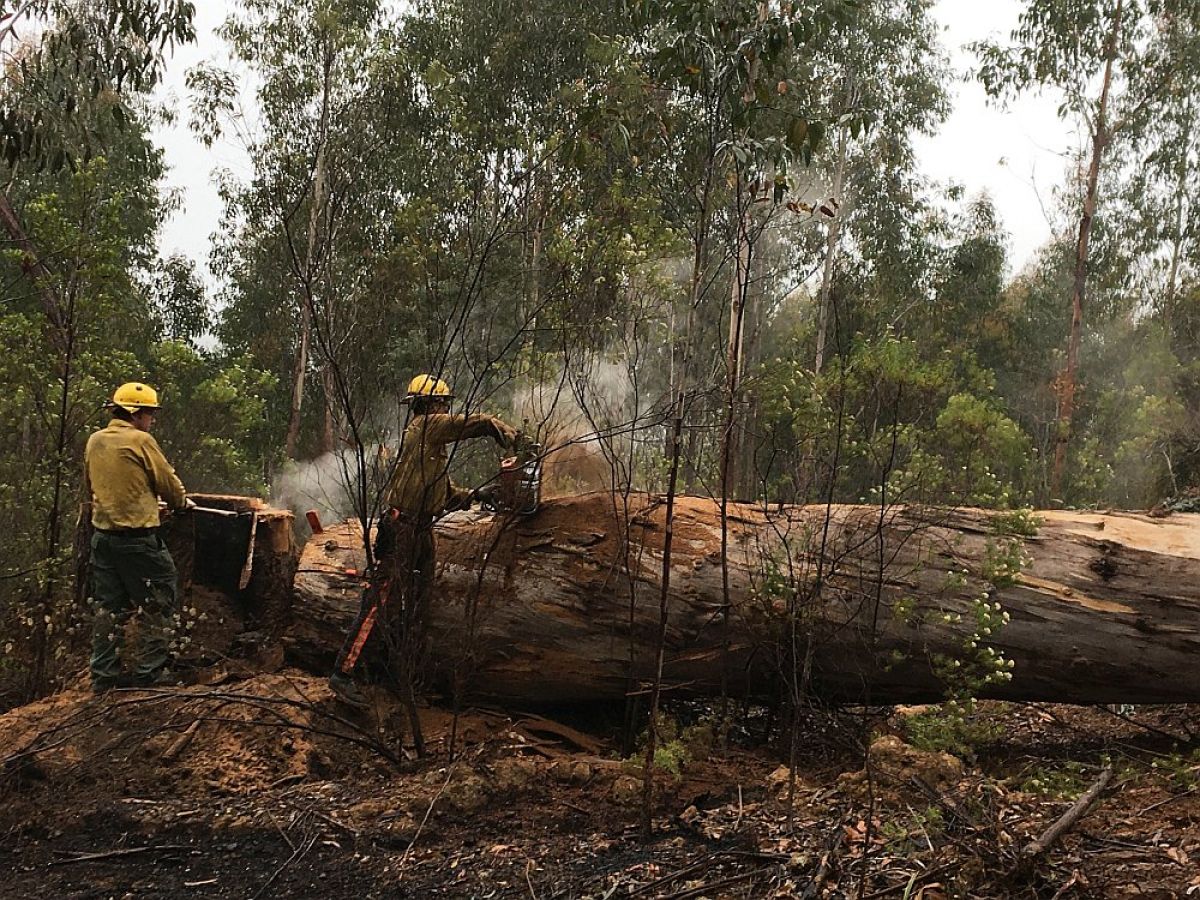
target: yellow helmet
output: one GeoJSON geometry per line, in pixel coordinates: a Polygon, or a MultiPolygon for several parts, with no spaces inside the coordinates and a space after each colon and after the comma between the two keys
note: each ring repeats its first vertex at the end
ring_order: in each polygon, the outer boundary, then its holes
{"type": "Polygon", "coordinates": [[[121,408],[132,414],[144,409],[159,409],[157,392],[152,388],[144,384],[136,382],[130,382],[121,385],[115,392],[111,402],[112,406],[121,408]]]}
{"type": "Polygon", "coordinates": [[[423,397],[440,398],[450,400],[453,395],[448,383],[429,374],[419,374],[409,382],[407,395],[408,399],[423,397]]]}

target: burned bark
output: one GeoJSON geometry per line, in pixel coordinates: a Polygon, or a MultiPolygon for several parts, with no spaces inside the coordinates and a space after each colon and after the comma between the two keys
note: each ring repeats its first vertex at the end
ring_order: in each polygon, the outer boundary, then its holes
{"type": "MultiPolygon", "coordinates": [[[[813,690],[834,702],[925,702],[943,698],[950,670],[979,674],[995,653],[1012,662],[1011,677],[976,687],[978,696],[1081,703],[1161,703],[1200,701],[1200,590],[1200,516],[1176,515],[1159,519],[1132,513],[1044,512],[1036,535],[1007,536],[1003,514],[987,511],[833,506],[822,583],[815,583],[825,507],[760,508],[731,503],[729,544],[731,692],[770,696],[791,664],[792,628],[813,650],[813,690]],[[983,634],[978,614],[999,604],[1012,620],[983,634]],[[1023,554],[1027,563],[1016,573],[1011,567],[1023,554]],[[786,613],[794,590],[796,618],[786,613]]],[[[627,553],[622,551],[620,509],[611,495],[599,493],[547,502],[535,516],[518,520],[467,513],[446,517],[437,528],[439,570],[429,628],[437,680],[446,685],[458,674],[473,695],[525,703],[622,698],[631,682],[653,680],[662,570],[665,505],[658,495],[633,498],[627,553]],[[636,588],[630,615],[630,575],[636,588]]],[[[708,499],[679,498],[676,514],[664,676],[669,690],[713,695],[720,690],[723,637],[719,507],[708,499]]],[[[358,603],[364,557],[358,525],[348,522],[313,538],[301,556],[285,645],[292,661],[321,670],[330,662],[358,603]]]]}

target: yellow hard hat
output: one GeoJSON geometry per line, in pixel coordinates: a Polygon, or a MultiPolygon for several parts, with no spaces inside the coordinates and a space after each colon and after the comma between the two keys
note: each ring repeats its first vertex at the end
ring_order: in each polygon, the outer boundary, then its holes
{"type": "Polygon", "coordinates": [[[144,409],[159,409],[157,392],[152,388],[144,384],[136,382],[130,382],[121,385],[115,392],[111,402],[112,406],[121,408],[132,414],[144,409]]]}
{"type": "Polygon", "coordinates": [[[410,399],[418,397],[427,397],[442,398],[448,400],[453,396],[449,385],[444,381],[429,374],[419,374],[409,382],[407,397],[410,399]]]}

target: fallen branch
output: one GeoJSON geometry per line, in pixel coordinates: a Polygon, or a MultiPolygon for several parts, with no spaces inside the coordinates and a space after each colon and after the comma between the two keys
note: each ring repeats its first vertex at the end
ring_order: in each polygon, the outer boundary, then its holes
{"type": "Polygon", "coordinates": [[[1038,838],[1025,846],[1021,852],[1022,861],[1028,862],[1044,854],[1060,837],[1074,826],[1091,808],[1097,801],[1113,777],[1113,769],[1111,765],[1104,768],[1096,782],[1057,820],[1038,838]]]}

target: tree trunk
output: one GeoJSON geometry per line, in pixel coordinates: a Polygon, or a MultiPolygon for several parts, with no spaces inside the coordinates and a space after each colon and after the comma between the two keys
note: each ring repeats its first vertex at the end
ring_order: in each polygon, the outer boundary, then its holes
{"type": "Polygon", "coordinates": [[[30,280],[37,292],[50,329],[50,338],[56,350],[61,350],[66,341],[64,319],[61,300],[54,286],[54,277],[39,255],[35,246],[24,230],[22,224],[5,191],[0,189],[0,222],[9,236],[11,244],[23,254],[20,263],[23,272],[30,280]]]}
{"type": "Polygon", "coordinates": [[[1107,121],[1108,103],[1124,3],[1118,1],[1107,42],[1107,56],[1094,129],[1084,204],[1078,231],[1072,293],[1072,315],[1065,367],[1058,379],[1059,411],[1055,437],[1055,450],[1050,482],[1051,499],[1062,499],[1062,481],[1066,466],[1066,455],[1071,432],[1077,386],[1078,359],[1082,333],[1082,322],[1088,266],[1090,236],[1096,205],[1099,171],[1103,153],[1110,137],[1107,121]]]}
{"type": "Polygon", "coordinates": [[[832,287],[843,214],[840,210],[843,200],[844,181],[848,147],[848,137],[844,132],[840,137],[837,165],[835,166],[832,197],[839,206],[834,212],[833,216],[827,227],[826,246],[821,284],[818,297],[816,351],[814,362],[814,371],[819,373],[823,367],[826,354],[828,323],[832,287]]]}
{"type": "Polygon", "coordinates": [[[327,193],[327,150],[330,79],[332,63],[332,51],[327,43],[324,63],[317,153],[314,170],[307,236],[306,255],[301,283],[300,327],[297,354],[293,370],[291,403],[289,413],[289,421],[285,442],[285,454],[290,459],[296,458],[307,369],[314,309],[314,282],[317,265],[320,225],[327,193]]]}
{"type": "Polygon", "coordinates": [[[1185,127],[1182,139],[1183,149],[1179,158],[1175,191],[1174,221],[1170,236],[1171,240],[1171,253],[1164,299],[1164,314],[1168,327],[1174,325],[1175,310],[1178,287],[1180,263],[1183,249],[1187,239],[1184,226],[1189,197],[1187,188],[1189,173],[1188,162],[1193,126],[1190,120],[1185,127]]]}
{"type": "MultiPolygon", "coordinates": [[[[804,658],[791,649],[785,614],[792,599],[813,635],[811,661],[814,691],[833,701],[928,702],[944,697],[946,670],[975,672],[990,650],[1012,661],[1011,680],[997,680],[977,690],[978,696],[1080,703],[1200,702],[1200,595],[1200,516],[1047,512],[1036,535],[1022,539],[997,535],[997,512],[895,507],[885,515],[880,555],[877,507],[833,506],[822,584],[815,581],[825,506],[760,508],[734,503],[729,510],[730,639],[731,693],[769,697],[788,674],[782,660],[804,658]],[[983,593],[1012,617],[988,635],[974,633],[983,593]],[[996,572],[1016,549],[1030,559],[1010,585],[996,572]]],[[[670,565],[663,567],[667,509],[662,495],[633,495],[626,550],[615,496],[598,493],[546,502],[535,516],[515,521],[471,513],[450,515],[437,526],[439,569],[430,623],[435,683],[444,684],[456,667],[468,673],[467,694],[515,703],[611,700],[655,679],[664,580],[670,609],[663,666],[664,691],[706,695],[720,692],[723,647],[720,512],[716,501],[687,497],[676,499],[670,565]],[[472,641],[465,641],[467,610],[473,609],[472,641]]],[[[364,552],[358,524],[347,522],[311,540],[301,558],[285,645],[292,661],[320,670],[329,665],[358,606],[364,552]]]]}

